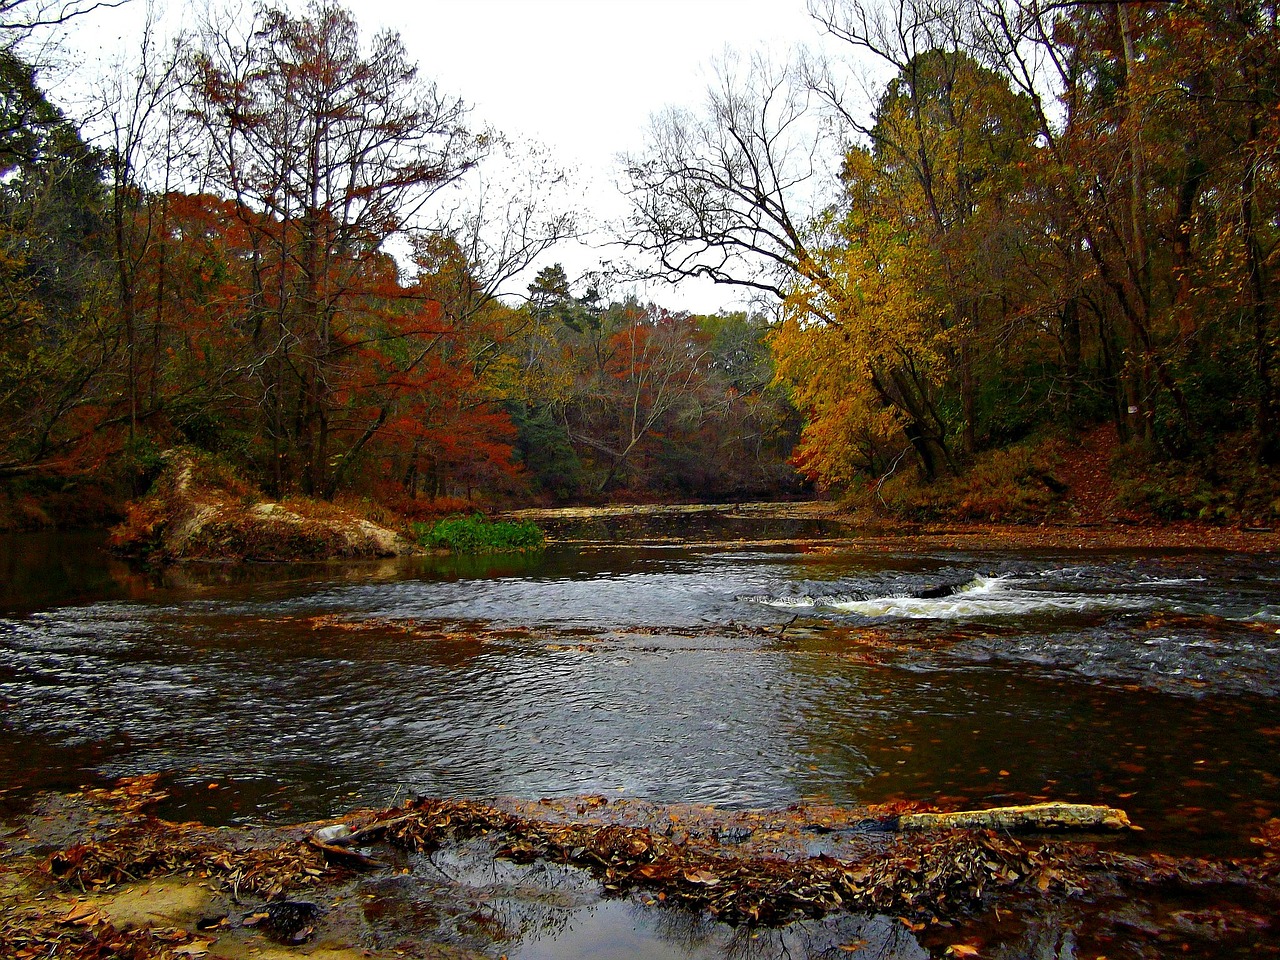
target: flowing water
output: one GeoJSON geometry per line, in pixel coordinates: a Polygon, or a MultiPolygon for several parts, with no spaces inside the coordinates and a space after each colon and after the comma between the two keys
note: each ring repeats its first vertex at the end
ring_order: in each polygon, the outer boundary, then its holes
{"type": "Polygon", "coordinates": [[[1042,798],[1119,805],[1146,831],[1124,842],[1134,849],[1210,855],[1248,855],[1251,830],[1280,811],[1280,560],[1215,552],[921,551],[847,541],[816,548],[717,544],[614,547],[562,544],[536,556],[466,563],[424,559],[377,564],[210,567],[151,577],[106,558],[92,537],[12,537],[0,547],[0,789],[11,804],[32,790],[149,771],[170,771],[174,793],[165,815],[208,820],[288,822],[323,817],[412,795],[549,797],[589,793],[737,807],[777,807],[805,799],[864,804],[901,798],[955,805],[988,805],[1042,798]]]}

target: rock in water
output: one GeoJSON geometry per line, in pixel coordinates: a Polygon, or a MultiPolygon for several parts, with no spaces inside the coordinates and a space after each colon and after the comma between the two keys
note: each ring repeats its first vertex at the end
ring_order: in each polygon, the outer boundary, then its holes
{"type": "Polygon", "coordinates": [[[339,823],[318,829],[314,834],[315,840],[322,844],[330,845],[337,844],[352,836],[353,831],[346,823],[339,823]]]}
{"type": "Polygon", "coordinates": [[[268,904],[265,909],[267,917],[258,925],[276,939],[291,943],[300,943],[308,939],[314,929],[314,922],[322,915],[322,909],[316,904],[308,901],[278,900],[268,904]]]}

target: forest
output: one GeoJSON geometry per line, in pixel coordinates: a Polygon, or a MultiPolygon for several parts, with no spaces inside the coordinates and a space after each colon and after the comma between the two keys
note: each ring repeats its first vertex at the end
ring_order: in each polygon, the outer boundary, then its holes
{"type": "MultiPolygon", "coordinates": [[[[576,101],[543,95],[555,51],[512,23],[520,10],[567,35],[566,9],[600,14],[609,66],[641,86],[671,63],[623,29],[645,15],[673,34],[709,8],[812,28],[812,46],[724,54],[701,98],[653,112],[615,161],[616,211],[556,151],[495,127],[400,36],[333,0],[143,6],[148,0],[0,0],[0,957],[92,960],[644,957],[689,960],[1280,957],[1280,16],[1276,0],[813,0],[632,0],[396,3],[394,14],[460,50],[475,85],[501,72],[602,140],[607,125],[576,101]],[[145,16],[123,60],[58,60],[56,37],[128,12],[145,16]],[[437,26],[462,9],[489,22],[466,37],[437,26]],[[723,309],[685,310],[690,290],[723,292],[723,309]],[[513,66],[495,54],[511,35],[532,55],[513,66]]],[[[602,86],[578,43],[572,82],[602,86]]]]}
{"type": "Polygon", "coordinates": [[[844,56],[799,52],[785,65],[757,57],[723,63],[701,109],[654,115],[644,150],[622,162],[629,214],[612,229],[631,266],[572,278],[556,260],[557,244],[581,233],[581,212],[554,199],[566,175],[544,156],[472,121],[467,104],[420,73],[395,32],[364,33],[353,11],[326,0],[295,10],[261,7],[250,18],[217,12],[175,38],[148,25],[133,62],[96,81],[92,115],[78,120],[56,105],[27,52],[36,26],[75,11],[10,0],[0,10],[0,477],[7,486],[6,523],[21,526],[71,490],[83,512],[144,492],[164,450],[182,444],[215,453],[276,496],[365,497],[410,511],[425,502],[546,503],[631,499],[755,499],[821,488],[906,511],[975,475],[1038,488],[1040,516],[1061,485],[1052,471],[1078,437],[1113,429],[1130,502],[1161,517],[1268,521],[1280,512],[1277,269],[1280,265],[1280,27],[1274,2],[1046,3],[1036,0],[810,0],[812,20],[844,56]],[[625,284],[697,277],[754,295],[754,308],[701,316],[665,309],[625,284]]]}

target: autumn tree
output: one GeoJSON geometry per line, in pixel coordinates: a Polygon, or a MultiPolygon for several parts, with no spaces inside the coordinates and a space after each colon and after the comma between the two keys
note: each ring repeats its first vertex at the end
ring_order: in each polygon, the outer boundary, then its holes
{"type": "Polygon", "coordinates": [[[1225,414],[1223,425],[1238,421],[1201,389],[1208,373],[1224,397],[1251,394],[1259,456],[1269,460],[1274,450],[1272,359],[1266,244],[1254,245],[1260,208],[1256,189],[1270,178],[1263,132],[1276,108],[1276,7],[1265,4],[1122,4],[1050,9],[1035,4],[986,2],[975,7],[981,47],[1034,102],[1043,146],[1041,172],[1063,203],[1062,229],[1074,238],[1073,258],[1096,277],[1096,294],[1082,289],[1081,298],[1105,326],[1113,321],[1123,368],[1122,430],[1154,442],[1168,454],[1184,454],[1214,435],[1215,419],[1225,414]],[[1236,314],[1253,333],[1246,348],[1221,322],[1221,308],[1236,314]],[[1252,355],[1230,372],[1213,373],[1225,351],[1234,352],[1237,343],[1252,355]],[[1217,259],[1218,240],[1235,250],[1230,263],[1217,259]]]}
{"type": "MultiPolygon", "coordinates": [[[[647,153],[628,165],[633,202],[629,243],[655,256],[667,278],[705,276],[720,282],[762,291],[787,302],[793,312],[793,332],[839,327],[852,319],[847,306],[856,299],[857,278],[849,275],[842,252],[851,237],[834,196],[821,192],[821,149],[809,110],[815,84],[802,85],[794,75],[773,73],[758,61],[744,79],[726,72],[711,93],[705,117],[669,113],[655,123],[647,153]]],[[[918,136],[938,128],[937,118],[917,107],[928,98],[928,81],[886,93],[876,161],[881,215],[896,216],[903,229],[913,229],[912,212],[905,207],[919,199],[916,212],[935,228],[965,202],[963,196],[942,212],[942,177],[930,171],[929,188],[937,181],[939,193],[918,189],[909,197],[910,173],[902,172],[903,158],[918,153],[903,128],[914,128],[918,136]],[[930,196],[939,216],[928,221],[930,196]],[[915,101],[915,111],[901,106],[903,98],[915,101]]],[[[946,440],[949,424],[935,403],[937,369],[927,373],[908,356],[901,365],[878,369],[869,381],[878,406],[888,407],[927,475],[950,472],[955,464],[946,440]]],[[[932,257],[939,247],[922,242],[917,249],[932,257]]],[[[966,170],[952,177],[956,184],[973,175],[966,170]]],[[[929,146],[948,138],[941,133],[932,133],[929,146]]],[[[780,345],[796,341],[793,335],[774,342],[780,345]]],[[[916,75],[927,72],[922,63],[913,67],[916,75]]]]}
{"type": "Polygon", "coordinates": [[[58,464],[65,469],[111,408],[107,381],[117,353],[117,340],[101,309],[108,290],[100,244],[104,198],[101,182],[102,156],[83,142],[77,129],[51,104],[37,86],[34,70],[10,50],[0,50],[0,431],[6,439],[0,472],[18,472],[58,464]]]}
{"type": "Polygon", "coordinates": [[[701,316],[670,312],[630,297],[607,303],[593,284],[578,295],[561,264],[544,268],[529,287],[529,300],[522,311],[529,319],[509,345],[507,358],[509,407],[520,430],[517,445],[535,491],[563,500],[577,493],[606,494],[622,489],[689,496],[750,496],[787,489],[795,476],[786,464],[794,441],[794,412],[784,391],[775,387],[772,362],[764,340],[768,327],[762,318],[739,313],[701,316]]]}
{"type": "Polygon", "coordinates": [[[758,497],[799,490],[802,480],[791,462],[803,424],[792,389],[777,377],[777,366],[768,341],[775,327],[768,316],[759,312],[723,311],[693,318],[708,355],[702,421],[697,432],[687,436],[667,457],[671,469],[691,494],[702,496],[758,497]]]}
{"type": "MultiPolygon", "coordinates": [[[[191,112],[203,131],[210,184],[233,200],[250,247],[241,321],[252,349],[262,429],[269,442],[269,473],[278,489],[297,481],[305,492],[332,494],[331,464],[360,440],[370,423],[352,437],[335,430],[335,414],[345,392],[341,379],[344,365],[366,338],[370,294],[396,295],[384,266],[386,243],[409,229],[441,190],[455,182],[480,159],[485,142],[466,131],[464,105],[418,77],[397,34],[384,31],[365,44],[350,12],[330,3],[314,3],[300,17],[278,9],[263,10],[245,32],[207,29],[192,63],[191,112]]],[[[434,307],[425,307],[418,322],[396,316],[397,337],[431,336],[434,307]]]]}

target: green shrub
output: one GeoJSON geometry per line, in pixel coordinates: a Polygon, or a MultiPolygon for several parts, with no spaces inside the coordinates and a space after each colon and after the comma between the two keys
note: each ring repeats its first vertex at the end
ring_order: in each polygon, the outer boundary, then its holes
{"type": "Polygon", "coordinates": [[[458,553],[483,553],[517,551],[542,547],[544,540],[542,531],[532,522],[489,521],[478,513],[470,517],[460,516],[446,518],[432,525],[415,523],[413,530],[419,545],[435,549],[449,549],[458,553]]]}

